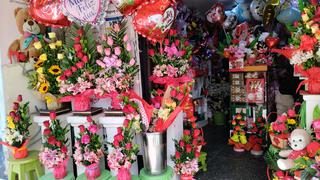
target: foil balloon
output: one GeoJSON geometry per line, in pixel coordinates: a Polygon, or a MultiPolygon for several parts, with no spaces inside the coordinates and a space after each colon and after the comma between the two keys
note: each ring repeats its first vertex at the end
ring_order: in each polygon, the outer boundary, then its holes
{"type": "Polygon", "coordinates": [[[137,8],[139,6],[143,3],[147,1],[145,0],[111,0],[112,3],[115,4],[119,11],[124,15],[131,15],[137,8]]]}
{"type": "Polygon", "coordinates": [[[238,21],[241,22],[250,21],[251,19],[250,5],[250,3],[242,3],[238,4],[233,10],[232,8],[232,12],[236,14],[238,18],[238,21]]]}
{"type": "Polygon", "coordinates": [[[231,12],[227,13],[226,11],[226,18],[224,22],[223,21],[223,25],[224,29],[229,30],[233,29],[237,24],[238,22],[236,14],[235,14],[231,12]]]}
{"type": "Polygon", "coordinates": [[[207,19],[209,22],[214,23],[218,22],[219,23],[223,23],[224,19],[225,19],[224,8],[222,4],[220,3],[218,3],[214,5],[213,6],[206,14],[207,19]]]}
{"type": "Polygon", "coordinates": [[[160,0],[158,1],[150,2],[146,2],[139,6],[133,17],[133,25],[136,32],[150,40],[154,42],[161,42],[165,37],[169,31],[175,19],[176,15],[176,11],[175,7],[170,0],[160,0]]]}
{"type": "Polygon", "coordinates": [[[88,1],[82,0],[61,0],[61,5],[62,11],[68,18],[71,21],[81,24],[81,25],[88,24],[98,25],[104,23],[105,21],[104,19],[107,14],[106,15],[106,10],[109,3],[109,1],[107,0],[92,0],[88,1]]]}
{"type": "Polygon", "coordinates": [[[232,35],[233,39],[240,41],[238,42],[243,41],[247,41],[250,37],[249,28],[249,24],[247,22],[243,22],[245,23],[242,23],[236,26],[237,27],[233,30],[232,35]]]}
{"type": "Polygon", "coordinates": [[[266,5],[265,1],[263,0],[253,0],[250,5],[250,11],[252,15],[253,18],[258,21],[262,21],[263,19],[263,14],[264,8],[266,5]]]}
{"type": "Polygon", "coordinates": [[[271,26],[273,21],[275,18],[275,13],[276,15],[275,8],[278,4],[279,6],[280,0],[270,0],[272,1],[268,1],[270,2],[265,6],[263,16],[263,23],[264,27],[268,28],[269,27],[271,26]]]}
{"type": "Polygon", "coordinates": [[[53,1],[51,0],[31,0],[29,4],[29,13],[32,17],[34,19],[38,22],[47,26],[50,26],[56,28],[61,27],[68,26],[70,25],[70,21],[68,21],[67,17],[62,13],[61,8],[61,4],[60,0],[53,1]]]}
{"type": "Polygon", "coordinates": [[[284,24],[292,24],[296,21],[300,20],[301,18],[299,10],[295,8],[291,7],[288,8],[280,12],[278,16],[276,18],[278,21],[284,24]]]}

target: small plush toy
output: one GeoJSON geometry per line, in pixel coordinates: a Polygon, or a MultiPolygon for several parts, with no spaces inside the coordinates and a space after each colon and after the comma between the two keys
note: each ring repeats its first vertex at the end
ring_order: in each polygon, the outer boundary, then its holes
{"type": "Polygon", "coordinates": [[[288,139],[290,143],[290,148],[291,146],[292,150],[283,150],[279,152],[280,157],[286,158],[288,159],[279,159],[277,162],[278,167],[282,170],[288,170],[294,167],[295,163],[294,164],[294,160],[300,157],[307,155],[307,147],[311,142],[312,139],[310,135],[306,130],[302,129],[295,129],[291,134],[289,138],[288,139]]]}
{"type": "Polygon", "coordinates": [[[13,57],[17,59],[18,62],[25,62],[31,60],[36,60],[40,54],[40,52],[33,46],[34,42],[39,41],[40,38],[42,38],[42,34],[44,34],[45,30],[44,26],[39,24],[31,18],[31,17],[28,12],[28,8],[16,8],[14,12],[16,23],[18,30],[22,36],[18,39],[17,39],[10,45],[8,53],[11,63],[13,57]]]}

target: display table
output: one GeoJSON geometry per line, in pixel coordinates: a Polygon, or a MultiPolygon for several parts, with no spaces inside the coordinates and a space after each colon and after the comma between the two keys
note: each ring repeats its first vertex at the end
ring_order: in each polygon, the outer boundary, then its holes
{"type": "MultiPolygon", "coordinates": [[[[94,180],[106,180],[110,179],[111,176],[109,171],[105,170],[101,170],[101,175],[97,178],[94,180]]],[[[78,180],[87,180],[87,178],[85,174],[86,173],[83,173],[76,178],[78,180]]]]}
{"type": "MultiPolygon", "coordinates": [[[[45,128],[43,124],[44,121],[50,120],[50,118],[49,116],[41,115],[34,115],[33,117],[32,115],[33,122],[37,123],[40,127],[41,129],[41,133],[43,133],[43,132],[45,128]]],[[[72,113],[67,113],[65,114],[57,115],[57,119],[59,119],[61,123],[62,127],[66,126],[68,125],[67,118],[68,116],[72,116],[72,113]]],[[[68,149],[68,150],[71,154],[72,150],[71,139],[71,132],[69,128],[68,127],[69,131],[66,135],[69,140],[66,145],[67,145],[68,149]]],[[[72,161],[73,163],[72,156],[70,156],[70,161],[69,159],[68,165],[67,167],[69,172],[73,172],[73,168],[72,161]]],[[[45,168],[45,173],[47,174],[53,171],[51,170],[53,169],[49,169],[45,168]]],[[[42,134],[40,135],[43,137],[42,134]]]]}
{"type": "MultiPolygon", "coordinates": [[[[131,175],[131,180],[140,180],[139,176],[133,175],[132,177],[131,175]]],[[[117,180],[117,177],[116,176],[112,176],[109,180],[117,180]]]]}
{"type": "Polygon", "coordinates": [[[320,105],[320,95],[309,94],[303,91],[301,91],[302,96],[303,94],[303,99],[305,100],[306,104],[306,128],[308,131],[311,127],[313,119],[313,114],[314,110],[317,105],[320,105]]]}
{"type": "MultiPolygon", "coordinates": [[[[109,143],[113,143],[114,137],[117,133],[117,128],[123,126],[123,122],[125,119],[125,117],[123,116],[103,116],[99,117],[99,122],[105,129],[106,137],[106,141],[109,143]]],[[[132,175],[138,175],[138,165],[137,160],[136,162],[132,164],[130,171],[132,175]]],[[[113,151],[113,147],[109,144],[107,144],[108,148],[108,154],[112,152],[113,151]]],[[[111,174],[112,176],[116,176],[117,174],[118,173],[112,170],[111,169],[111,174]]],[[[134,143],[137,143],[136,138],[134,139],[134,143]]],[[[142,146],[138,143],[140,147],[142,147],[142,146]]],[[[143,148],[139,148],[141,149],[143,148]]]]}
{"type": "MultiPolygon", "coordinates": [[[[46,174],[43,176],[38,179],[40,180],[55,180],[54,175],[51,173],[47,173],[49,174],[46,174]]],[[[60,180],[75,180],[74,176],[72,172],[68,172],[67,176],[64,178],[60,180]]]]}
{"type": "MultiPolygon", "coordinates": [[[[79,125],[83,125],[88,128],[89,124],[87,121],[87,116],[77,116],[71,115],[67,117],[67,122],[70,124],[71,138],[72,145],[73,147],[76,140],[76,137],[80,137],[79,136],[80,131],[78,127],[79,125]]],[[[74,174],[79,176],[80,174],[84,173],[85,169],[85,167],[83,166],[76,166],[74,163],[74,171],[75,172],[74,174]]],[[[91,117],[97,124],[98,122],[99,117],[103,116],[103,113],[101,113],[91,117]]],[[[100,167],[101,169],[105,169],[105,160],[103,156],[100,161],[100,167]]],[[[101,143],[102,142],[104,142],[103,135],[103,128],[101,128],[98,133],[100,136],[101,143]]]]}
{"type": "Polygon", "coordinates": [[[140,171],[140,179],[143,180],[172,180],[172,179],[174,175],[173,169],[172,168],[168,166],[166,172],[162,173],[164,174],[156,175],[151,175],[147,174],[144,168],[140,171]]]}

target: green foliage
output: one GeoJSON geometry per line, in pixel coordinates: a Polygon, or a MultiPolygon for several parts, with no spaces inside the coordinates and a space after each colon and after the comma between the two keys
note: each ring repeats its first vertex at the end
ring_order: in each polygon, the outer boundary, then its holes
{"type": "Polygon", "coordinates": [[[280,159],[279,153],[280,151],[281,150],[277,148],[271,145],[270,146],[269,148],[266,152],[264,156],[264,158],[267,164],[271,170],[279,170],[278,166],[277,165],[277,160],[280,159]]]}

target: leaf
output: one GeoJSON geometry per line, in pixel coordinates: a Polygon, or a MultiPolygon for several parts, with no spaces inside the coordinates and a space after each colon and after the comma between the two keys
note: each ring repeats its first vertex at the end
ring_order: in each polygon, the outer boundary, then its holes
{"type": "Polygon", "coordinates": [[[320,119],[320,109],[318,104],[314,109],[313,114],[313,120],[317,120],[320,119]]]}
{"type": "Polygon", "coordinates": [[[301,13],[305,7],[303,0],[298,0],[298,6],[301,13]]]}

